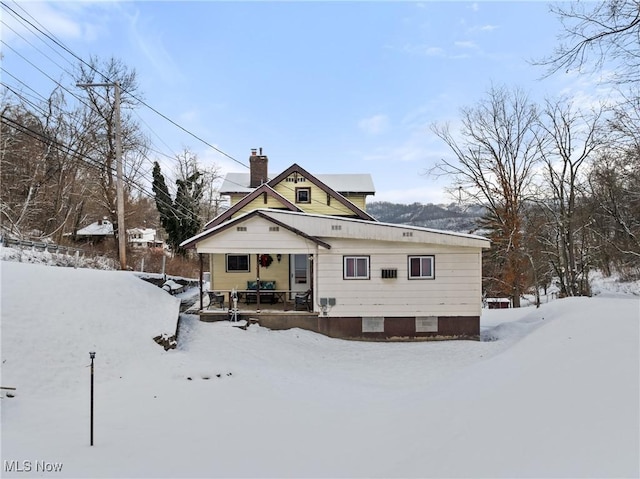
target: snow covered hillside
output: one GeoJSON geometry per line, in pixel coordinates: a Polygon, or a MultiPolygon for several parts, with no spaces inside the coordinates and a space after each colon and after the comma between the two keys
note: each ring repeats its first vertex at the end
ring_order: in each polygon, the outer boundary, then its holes
{"type": "Polygon", "coordinates": [[[179,349],[166,352],[150,339],[165,330],[176,310],[174,298],[127,273],[79,270],[2,262],[2,386],[17,386],[17,397],[1,399],[3,477],[41,476],[36,467],[61,467],[52,477],[636,477],[640,474],[639,353],[640,299],[630,294],[609,295],[601,286],[599,297],[558,300],[536,308],[485,311],[481,321],[483,342],[373,343],[336,340],[302,330],[272,331],[252,325],[246,331],[227,323],[202,323],[194,316],[183,316],[179,349]],[[95,446],[89,447],[89,351],[96,349],[95,446]]]}

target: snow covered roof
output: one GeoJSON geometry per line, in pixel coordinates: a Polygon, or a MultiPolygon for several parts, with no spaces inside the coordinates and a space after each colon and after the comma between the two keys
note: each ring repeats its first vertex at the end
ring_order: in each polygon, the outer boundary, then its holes
{"type": "Polygon", "coordinates": [[[225,229],[234,224],[240,223],[256,215],[263,217],[313,239],[317,242],[333,238],[346,238],[388,241],[418,242],[423,243],[445,244],[470,247],[490,248],[490,240],[482,236],[407,225],[377,222],[353,218],[306,213],[284,210],[262,209],[256,209],[213,227],[198,234],[182,243],[181,247],[194,247],[203,240],[225,229]]]}
{"type": "Polygon", "coordinates": [[[111,222],[105,219],[94,222],[85,227],[78,230],[77,233],[78,236],[109,236],[114,234],[113,226],[111,222]]]}
{"type": "MultiPolygon", "coordinates": [[[[370,174],[315,174],[313,176],[334,190],[341,193],[351,193],[374,194],[375,190],[372,178],[370,174]]],[[[250,176],[249,172],[244,173],[232,172],[226,175],[220,189],[220,194],[241,193],[249,193],[255,189],[250,187],[250,176]]],[[[269,178],[275,178],[278,174],[269,173],[269,178]]]]}

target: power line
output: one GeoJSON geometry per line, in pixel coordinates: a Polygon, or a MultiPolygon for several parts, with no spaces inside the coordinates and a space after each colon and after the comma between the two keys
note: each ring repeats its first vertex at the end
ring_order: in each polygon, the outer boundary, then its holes
{"type": "Polygon", "coordinates": [[[0,42],[12,51],[26,62],[34,68],[41,73],[55,84],[60,87],[66,91],[72,96],[82,102],[83,100],[73,92],[56,80],[46,73],[39,67],[25,57],[12,47],[2,40],[0,38],[0,42]]]}
{"type": "MultiPolygon", "coordinates": [[[[66,154],[72,154],[80,161],[88,166],[101,172],[105,171],[111,174],[115,173],[114,167],[110,167],[80,152],[73,148],[32,129],[31,128],[1,114],[0,119],[6,124],[15,128],[27,135],[33,138],[53,147],[66,154]]],[[[141,185],[129,178],[124,179],[128,185],[141,193],[151,199],[156,199],[154,195],[148,191],[145,187],[141,185]]],[[[160,200],[156,200],[165,206],[177,217],[178,210],[172,205],[160,200]]],[[[51,178],[48,175],[47,179],[51,178]]]]}
{"type": "MultiPolygon", "coordinates": [[[[182,126],[147,103],[143,100],[124,88],[123,91],[131,97],[150,110],[176,127],[217,152],[246,168],[249,168],[249,166],[223,151],[189,130],[182,126]]],[[[109,78],[103,73],[77,55],[67,47],[45,28],[41,29],[15,11],[4,2],[0,2],[3,6],[11,11],[23,21],[30,25],[43,35],[52,41],[83,64],[99,75],[107,82],[114,82],[109,78]]],[[[19,7],[24,11],[23,7],[19,7]]]]}
{"type": "MultiPolygon", "coordinates": [[[[33,19],[40,27],[35,25],[10,7],[4,1],[0,3],[13,14],[13,16],[31,27],[86,66],[107,82],[113,81],[92,65],[88,63],[76,54],[59,40],[48,30],[42,25],[20,5],[17,6],[33,19]]],[[[250,166],[238,160],[182,126],[150,105],[130,91],[123,88],[123,91],[127,93],[130,97],[176,127],[217,152],[244,167],[250,170],[250,166]]],[[[63,88],[81,101],[84,101],[78,97],[53,79],[20,54],[14,48],[8,47],[50,79],[55,83],[63,88]]],[[[311,201],[332,209],[336,211],[343,211],[332,205],[326,205],[322,202],[318,200],[312,199],[311,201]]],[[[42,54],[68,74],[70,73],[56,63],[37,49],[42,54]]],[[[294,189],[285,184],[282,186],[295,194],[294,189]]],[[[155,134],[160,138],[149,126],[136,112],[138,116],[150,129],[155,134]]],[[[229,180],[227,182],[243,187],[245,186],[229,180]]],[[[145,155],[143,155],[143,158],[150,161],[145,155]]],[[[174,159],[168,155],[162,155],[174,159]]],[[[54,49],[48,45],[52,50],[54,49]]],[[[63,57],[57,52],[59,56],[63,57]]]]}

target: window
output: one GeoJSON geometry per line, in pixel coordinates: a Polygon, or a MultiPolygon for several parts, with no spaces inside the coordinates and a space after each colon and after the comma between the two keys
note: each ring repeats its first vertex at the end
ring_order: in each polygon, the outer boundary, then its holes
{"type": "Polygon", "coordinates": [[[310,203],[311,201],[310,197],[311,193],[310,188],[296,188],[295,193],[296,191],[296,203],[310,203]]]}
{"type": "Polygon", "coordinates": [[[308,268],[308,259],[307,255],[302,254],[293,255],[293,260],[294,280],[295,284],[307,284],[308,268]]]}
{"type": "Polygon", "coordinates": [[[435,279],[434,262],[434,256],[409,256],[408,259],[409,279],[435,279]]]}
{"type": "Polygon", "coordinates": [[[369,256],[346,256],[343,258],[344,264],[344,269],[343,271],[344,279],[370,279],[369,268],[369,256]]]}
{"type": "Polygon", "coordinates": [[[228,254],[226,257],[226,272],[249,272],[249,254],[241,255],[237,255],[228,254]]]}

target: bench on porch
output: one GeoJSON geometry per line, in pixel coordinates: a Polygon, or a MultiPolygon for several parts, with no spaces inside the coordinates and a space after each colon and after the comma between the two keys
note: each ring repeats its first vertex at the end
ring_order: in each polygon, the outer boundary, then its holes
{"type": "MultiPolygon", "coordinates": [[[[278,298],[274,291],[276,288],[276,280],[260,280],[260,302],[274,304],[277,302],[278,298]]],[[[247,289],[248,291],[245,295],[245,304],[257,303],[257,292],[258,286],[257,281],[247,281],[247,289]],[[249,292],[252,290],[256,291],[256,293],[249,292]]]]}

